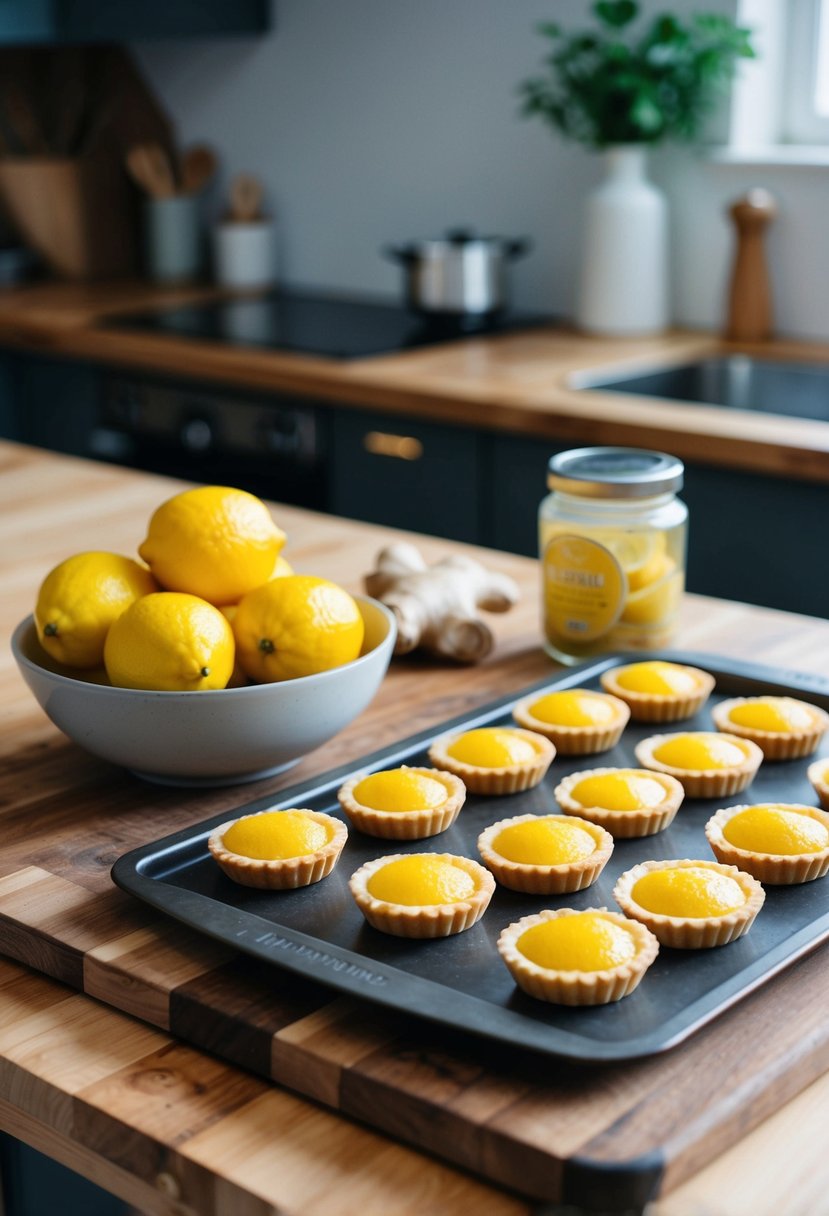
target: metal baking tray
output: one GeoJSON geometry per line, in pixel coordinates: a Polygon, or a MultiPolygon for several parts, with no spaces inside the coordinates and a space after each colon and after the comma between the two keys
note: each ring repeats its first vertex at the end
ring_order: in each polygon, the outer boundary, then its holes
{"type": "MultiPolygon", "coordinates": [[[[495,947],[505,925],[543,907],[615,907],[611,892],[619,874],[643,859],[712,858],[703,825],[720,805],[781,800],[815,805],[815,795],[806,778],[807,760],[762,765],[750,789],[728,800],[685,800],[671,827],[654,837],[617,841],[611,860],[594,886],[569,896],[527,896],[498,887],[483,920],[460,935],[434,941],[412,941],[389,936],[368,927],[348,891],[347,878],[365,861],[389,852],[452,852],[477,858],[476,839],[486,825],[515,814],[555,812],[554,787],[565,774],[595,766],[635,766],[633,748],[640,739],[662,728],[631,722],[616,749],[595,757],[556,758],[544,782],[533,791],[494,799],[471,795],[454,826],[439,836],[409,843],[376,840],[352,830],[339,864],[327,879],[307,889],[275,893],[246,889],[230,881],[211,859],[205,844],[212,828],[224,820],[266,808],[309,807],[341,816],[335,792],[350,774],[403,764],[427,765],[426,748],[443,731],[511,722],[511,706],[530,691],[581,686],[598,689],[600,673],[632,656],[614,654],[559,674],[496,702],[273,796],[252,801],[124,855],[113,867],[113,879],[120,887],[175,918],[231,946],[352,995],[459,1029],[556,1057],[595,1063],[653,1055],[675,1046],[829,936],[829,878],[798,886],[767,888],[766,902],[749,934],[726,947],[695,951],[663,949],[636,991],[618,1003],[592,1008],[565,1008],[534,1000],[516,988],[495,947]]],[[[710,705],[733,695],[792,694],[829,710],[829,680],[702,654],[668,652],[657,656],[702,667],[715,675],[718,684],[710,702],[695,718],[667,729],[712,729],[710,705]]]]}

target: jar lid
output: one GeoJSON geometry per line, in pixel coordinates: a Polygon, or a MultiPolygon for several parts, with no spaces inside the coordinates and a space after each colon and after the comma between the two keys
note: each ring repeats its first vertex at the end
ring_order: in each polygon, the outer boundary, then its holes
{"type": "Polygon", "coordinates": [[[682,461],[668,454],[641,449],[620,447],[588,447],[561,452],[550,458],[548,465],[547,485],[551,489],[591,498],[643,498],[680,491],[683,484],[684,467],[682,461]]]}

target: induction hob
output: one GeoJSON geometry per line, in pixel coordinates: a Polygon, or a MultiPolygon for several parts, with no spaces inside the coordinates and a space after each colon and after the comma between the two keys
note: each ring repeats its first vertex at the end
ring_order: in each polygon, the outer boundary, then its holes
{"type": "Polygon", "coordinates": [[[399,351],[484,334],[496,334],[550,323],[552,318],[505,312],[490,317],[453,320],[419,318],[400,305],[302,292],[271,292],[261,296],[238,297],[113,318],[107,327],[246,346],[320,355],[339,360],[399,351]]]}

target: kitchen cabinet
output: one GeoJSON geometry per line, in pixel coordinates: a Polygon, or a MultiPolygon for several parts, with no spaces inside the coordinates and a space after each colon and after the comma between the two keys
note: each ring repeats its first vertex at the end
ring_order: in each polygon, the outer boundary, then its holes
{"type": "Polygon", "coordinates": [[[485,488],[483,473],[484,435],[474,430],[361,411],[338,409],[331,411],[331,479],[328,508],[338,515],[473,543],[482,543],[485,488]]]}
{"type": "Polygon", "coordinates": [[[89,366],[78,362],[21,355],[16,356],[10,387],[11,400],[8,422],[3,419],[3,434],[25,443],[72,455],[89,455],[89,438],[97,415],[100,374],[89,366]]]}
{"type": "Polygon", "coordinates": [[[0,5],[0,44],[93,43],[179,36],[203,36],[265,32],[269,26],[269,0],[235,0],[232,5],[223,0],[178,0],[171,5],[168,0],[143,0],[139,5],[129,0],[40,0],[5,0],[0,5]]]}

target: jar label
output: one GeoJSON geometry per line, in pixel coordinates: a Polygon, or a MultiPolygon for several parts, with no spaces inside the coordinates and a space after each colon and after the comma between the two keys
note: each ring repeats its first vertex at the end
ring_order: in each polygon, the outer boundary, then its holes
{"type": "Polygon", "coordinates": [[[554,537],[545,547],[543,559],[544,597],[545,622],[548,634],[576,641],[589,641],[599,638],[611,629],[622,613],[627,595],[627,578],[617,558],[603,545],[580,536],[565,534],[554,537]]]}

